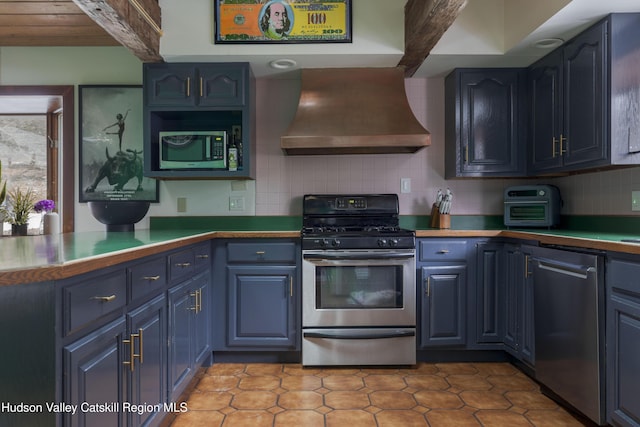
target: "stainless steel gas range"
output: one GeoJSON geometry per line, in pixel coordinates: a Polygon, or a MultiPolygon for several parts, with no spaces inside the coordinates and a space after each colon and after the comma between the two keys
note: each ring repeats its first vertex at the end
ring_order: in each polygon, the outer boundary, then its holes
{"type": "Polygon", "coordinates": [[[302,315],[303,321],[302,364],[307,366],[320,365],[404,365],[416,363],[416,305],[415,232],[399,228],[399,208],[397,194],[375,194],[371,195],[306,195],[303,201],[302,264],[302,315]]]}

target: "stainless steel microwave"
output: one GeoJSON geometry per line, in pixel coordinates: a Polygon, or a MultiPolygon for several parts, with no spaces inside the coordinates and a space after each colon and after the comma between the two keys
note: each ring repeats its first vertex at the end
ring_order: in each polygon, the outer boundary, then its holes
{"type": "Polygon", "coordinates": [[[170,170],[199,169],[227,169],[227,131],[164,131],[159,133],[159,137],[160,159],[159,163],[160,169],[170,170]]]}
{"type": "Polygon", "coordinates": [[[510,227],[549,227],[558,226],[560,219],[560,211],[562,204],[560,193],[557,187],[549,185],[526,185],[522,186],[515,186],[506,188],[504,192],[504,225],[510,227]]]}

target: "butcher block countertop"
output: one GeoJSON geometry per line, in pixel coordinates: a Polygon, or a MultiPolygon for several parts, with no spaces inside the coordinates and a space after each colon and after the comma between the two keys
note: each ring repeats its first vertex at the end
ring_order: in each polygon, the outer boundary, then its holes
{"type": "MultiPolygon", "coordinates": [[[[221,219],[216,219],[218,227],[213,227],[201,221],[189,221],[192,227],[196,224],[199,228],[167,228],[176,223],[158,224],[155,228],[152,220],[152,230],[137,230],[133,233],[83,232],[56,235],[46,235],[19,237],[0,237],[0,286],[62,279],[119,263],[129,261],[202,241],[219,238],[296,238],[300,236],[300,220],[295,217],[250,223],[244,221],[237,231],[232,229],[234,221],[221,225],[221,219]]],[[[471,222],[453,224],[453,229],[428,229],[422,220],[414,221],[411,217],[409,221],[401,221],[401,225],[415,229],[417,238],[439,237],[443,238],[466,237],[503,237],[537,241],[541,244],[566,246],[636,254],[640,254],[640,243],[626,243],[621,240],[640,237],[627,232],[605,233],[592,231],[531,229],[505,229],[494,223],[490,224],[471,222]]]]}

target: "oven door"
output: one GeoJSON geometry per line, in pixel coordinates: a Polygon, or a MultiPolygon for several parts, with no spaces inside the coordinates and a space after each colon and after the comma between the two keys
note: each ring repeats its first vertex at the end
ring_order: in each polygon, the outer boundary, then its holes
{"type": "Polygon", "coordinates": [[[415,250],[395,250],[313,250],[303,251],[303,305],[302,309],[303,327],[369,327],[373,326],[396,327],[414,327],[416,323],[415,302],[416,283],[415,258],[415,250]]]}

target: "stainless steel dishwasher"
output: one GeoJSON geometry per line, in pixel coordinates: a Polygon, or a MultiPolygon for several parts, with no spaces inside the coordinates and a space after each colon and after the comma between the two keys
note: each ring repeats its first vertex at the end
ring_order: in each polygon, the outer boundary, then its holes
{"type": "Polygon", "coordinates": [[[586,253],[547,247],[535,247],[531,255],[531,271],[533,275],[534,292],[535,364],[536,379],[552,392],[599,425],[605,424],[604,329],[604,259],[599,253],[586,253]]]}

